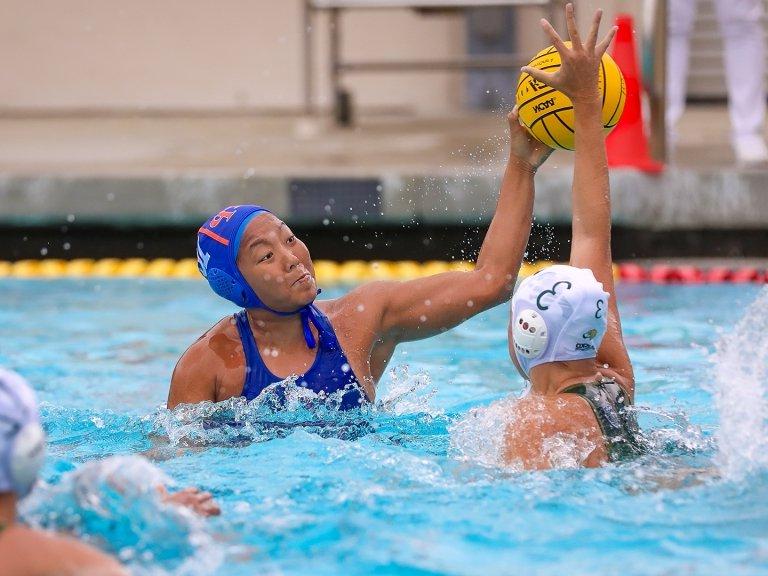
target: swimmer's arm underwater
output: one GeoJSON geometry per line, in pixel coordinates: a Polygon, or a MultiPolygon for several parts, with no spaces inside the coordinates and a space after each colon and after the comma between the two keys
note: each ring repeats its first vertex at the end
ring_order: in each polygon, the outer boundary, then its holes
{"type": "Polygon", "coordinates": [[[517,111],[513,110],[508,116],[510,136],[510,152],[495,213],[481,248],[475,269],[467,272],[450,272],[405,282],[377,282],[362,287],[367,303],[379,305],[379,334],[394,343],[425,338],[444,331],[485,310],[506,301],[511,297],[531,228],[534,193],[534,174],[553,151],[531,137],[519,123],[517,111]]]}

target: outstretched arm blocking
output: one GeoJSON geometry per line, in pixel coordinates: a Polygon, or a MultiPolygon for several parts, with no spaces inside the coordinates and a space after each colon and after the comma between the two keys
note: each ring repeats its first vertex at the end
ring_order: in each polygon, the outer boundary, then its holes
{"type": "Polygon", "coordinates": [[[543,28],[548,33],[565,64],[555,73],[548,73],[527,67],[523,69],[535,78],[565,93],[573,101],[575,121],[575,162],[572,194],[573,206],[573,222],[570,265],[591,269],[596,278],[610,294],[608,328],[598,353],[598,361],[608,365],[625,377],[629,386],[633,388],[634,380],[631,364],[624,344],[614,286],[611,247],[611,210],[609,177],[605,147],[605,139],[601,115],[602,111],[601,98],[597,83],[601,59],[617,31],[615,27],[598,43],[598,31],[603,11],[597,11],[586,41],[582,42],[577,29],[572,4],[566,6],[566,20],[572,44],[570,49],[546,20],[541,21],[543,28]]]}
{"type": "Polygon", "coordinates": [[[453,327],[472,316],[509,299],[512,294],[531,228],[534,192],[533,178],[537,169],[553,151],[532,138],[520,124],[515,108],[508,116],[510,135],[510,155],[502,182],[499,198],[495,213],[481,248],[475,268],[472,272],[451,272],[402,283],[380,283],[372,288],[381,304],[381,334],[397,341],[407,341],[427,337],[453,327]]]}

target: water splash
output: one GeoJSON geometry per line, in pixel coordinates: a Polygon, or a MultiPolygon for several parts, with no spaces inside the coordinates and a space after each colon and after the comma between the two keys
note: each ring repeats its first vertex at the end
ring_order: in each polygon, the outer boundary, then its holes
{"type": "Polygon", "coordinates": [[[692,423],[684,410],[678,407],[663,408],[638,405],[629,408],[636,413],[642,429],[642,437],[644,446],[650,455],[687,455],[708,452],[714,448],[713,439],[705,434],[701,427],[692,423]]]}
{"type": "Polygon", "coordinates": [[[450,427],[450,449],[457,459],[461,461],[472,462],[488,468],[495,468],[503,465],[502,458],[504,442],[504,431],[510,420],[514,399],[507,398],[493,403],[489,406],[470,409],[467,414],[455,421],[450,427]]]}
{"type": "Polygon", "coordinates": [[[40,485],[20,506],[21,518],[30,526],[70,533],[115,555],[137,573],[155,575],[172,574],[179,575],[196,575],[209,574],[221,564],[223,556],[217,549],[201,518],[185,508],[163,502],[158,488],[172,483],[160,470],[140,456],[116,456],[87,463],[64,475],[57,485],[40,485]]]}
{"type": "MultiPolygon", "coordinates": [[[[458,460],[470,462],[489,468],[503,467],[513,471],[522,471],[522,466],[518,464],[506,464],[503,460],[504,438],[506,427],[512,422],[516,398],[510,397],[495,402],[486,407],[474,408],[450,426],[450,449],[458,460]]],[[[691,423],[682,409],[663,409],[656,407],[633,406],[641,426],[641,440],[648,458],[657,460],[661,457],[688,455],[712,449],[712,442],[699,427],[691,423]]],[[[544,448],[554,468],[579,468],[594,448],[587,440],[568,434],[559,434],[545,442],[544,448]]]]}
{"type": "Polygon", "coordinates": [[[720,417],[720,427],[716,434],[718,449],[716,462],[725,477],[737,479],[768,466],[768,399],[765,394],[768,383],[768,287],[765,287],[749,307],[741,320],[732,328],[724,332],[716,346],[716,350],[711,358],[714,369],[714,401],[720,417]]]}
{"type": "Polygon", "coordinates": [[[350,410],[339,410],[345,391],[328,394],[318,393],[296,384],[296,378],[290,378],[271,386],[249,403],[242,396],[218,402],[204,402],[197,404],[182,404],[171,410],[161,408],[147,418],[153,433],[167,438],[172,446],[232,445],[266,441],[287,436],[299,429],[322,437],[354,440],[375,431],[377,423],[385,423],[395,416],[417,415],[433,418],[443,413],[431,407],[431,401],[436,391],[426,373],[410,374],[407,365],[390,370],[388,382],[383,385],[376,402],[350,410]]]}
{"type": "Polygon", "coordinates": [[[434,417],[443,414],[442,410],[431,407],[431,402],[438,390],[432,384],[431,379],[426,372],[411,374],[408,365],[401,365],[389,370],[389,380],[383,384],[377,394],[376,411],[396,416],[411,414],[424,413],[434,417]]]}

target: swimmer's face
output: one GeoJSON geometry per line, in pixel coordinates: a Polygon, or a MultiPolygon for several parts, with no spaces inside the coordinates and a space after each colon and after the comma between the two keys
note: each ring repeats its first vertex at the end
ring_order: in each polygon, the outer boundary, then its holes
{"type": "Polygon", "coordinates": [[[305,244],[297,238],[286,224],[272,214],[266,213],[254,218],[248,225],[242,237],[237,257],[237,265],[246,280],[266,306],[278,311],[292,311],[311,303],[317,294],[314,270],[309,252],[305,244]]]}

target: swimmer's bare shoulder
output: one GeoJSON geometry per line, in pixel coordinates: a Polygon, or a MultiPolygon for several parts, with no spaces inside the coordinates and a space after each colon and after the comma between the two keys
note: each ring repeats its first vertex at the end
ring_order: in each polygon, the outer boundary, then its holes
{"type": "Polygon", "coordinates": [[[593,412],[587,402],[574,394],[544,395],[528,394],[514,403],[504,437],[504,461],[508,464],[521,464],[524,469],[550,469],[555,464],[551,462],[547,444],[559,436],[565,436],[566,445],[581,453],[589,451],[582,465],[589,467],[597,467],[607,461],[607,453],[603,436],[593,412]]]}
{"type": "Polygon", "coordinates": [[[92,547],[65,536],[43,532],[16,525],[8,528],[0,534],[0,574],[19,576],[128,576],[128,571],[119,564],[116,560],[92,547]]]}
{"type": "Polygon", "coordinates": [[[205,401],[219,401],[241,394],[245,367],[245,360],[241,342],[231,315],[227,316],[212,327],[187,349],[178,362],[172,376],[167,405],[171,409],[182,403],[197,403],[205,401]]]}

